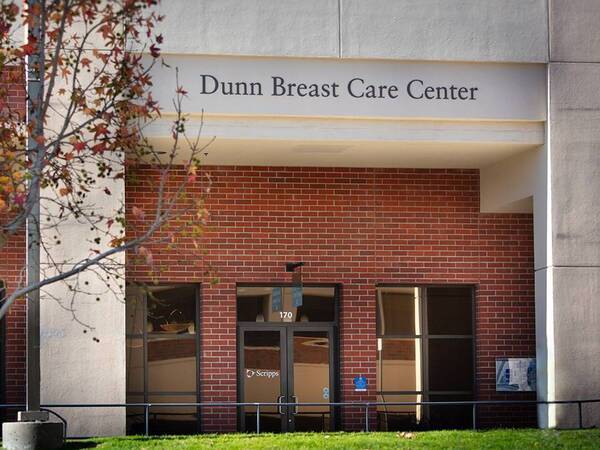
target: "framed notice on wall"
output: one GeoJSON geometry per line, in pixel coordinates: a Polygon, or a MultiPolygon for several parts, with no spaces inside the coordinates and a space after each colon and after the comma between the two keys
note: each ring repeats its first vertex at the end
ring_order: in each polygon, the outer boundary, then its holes
{"type": "Polygon", "coordinates": [[[498,358],[496,361],[496,391],[501,391],[505,392],[510,391],[515,392],[532,391],[536,391],[536,362],[535,358],[498,358]]]}

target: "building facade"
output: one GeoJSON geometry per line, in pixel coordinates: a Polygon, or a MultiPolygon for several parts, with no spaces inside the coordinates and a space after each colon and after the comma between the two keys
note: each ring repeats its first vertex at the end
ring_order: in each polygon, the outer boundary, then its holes
{"type": "MultiPolygon", "coordinates": [[[[43,404],[151,402],[311,402],[319,405],[263,408],[261,426],[272,431],[353,429],[364,427],[364,410],[329,406],[331,402],[405,402],[479,400],[569,400],[599,397],[600,389],[600,242],[598,96],[600,49],[596,38],[600,7],[594,0],[419,0],[199,1],[169,0],[162,3],[165,60],[178,68],[190,97],[184,106],[205,138],[216,137],[207,152],[204,169],[212,181],[206,200],[211,217],[201,250],[185,238],[151,251],[162,270],[152,275],[131,254],[121,260],[128,285],[121,301],[97,301],[82,294],[80,313],[95,323],[99,342],[90,340],[63,310],[51,302],[42,305],[42,400],[43,404]],[[149,291],[138,290],[136,284],[157,281],[149,291]],[[211,284],[206,267],[220,278],[211,284]]],[[[255,430],[256,408],[204,407],[200,409],[152,406],[152,432],[255,430]]],[[[381,430],[472,426],[471,407],[380,405],[371,409],[370,423],[381,430]]],[[[476,411],[479,426],[577,426],[576,405],[484,406],[476,411]]],[[[144,423],[141,409],[61,409],[73,436],[140,432],[144,423]]],[[[18,304],[5,320],[4,359],[6,400],[23,400],[24,364],[23,308],[18,304]]],[[[129,171],[144,183],[116,182],[110,189],[129,206],[150,207],[156,198],[156,169],[141,165],[129,171]]],[[[25,244],[17,239],[4,249],[0,275],[8,290],[16,282],[25,244]]],[[[169,106],[161,119],[146,130],[156,148],[169,145],[169,106]]],[[[155,97],[168,106],[173,84],[172,72],[155,70],[155,97]]],[[[583,405],[584,426],[600,424],[600,406],[583,405]]],[[[86,229],[70,228],[73,239],[85,239],[86,229]]],[[[130,213],[129,220],[143,230],[144,219],[130,213]]],[[[189,192],[203,194],[200,183],[189,192]]]]}

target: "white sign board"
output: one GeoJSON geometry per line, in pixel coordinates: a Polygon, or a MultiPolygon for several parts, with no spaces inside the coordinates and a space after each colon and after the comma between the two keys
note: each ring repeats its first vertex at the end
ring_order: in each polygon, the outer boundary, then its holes
{"type": "Polygon", "coordinates": [[[153,94],[166,112],[173,109],[172,100],[175,94],[175,66],[179,69],[179,82],[188,93],[188,99],[184,104],[185,112],[242,116],[281,116],[456,120],[544,121],[546,116],[546,95],[545,66],[540,64],[449,63],[435,62],[405,62],[370,60],[231,57],[221,56],[167,55],[163,58],[171,68],[157,65],[153,72],[154,87],[153,94]]]}
{"type": "Polygon", "coordinates": [[[536,391],[536,362],[535,358],[500,358],[496,360],[496,391],[536,391]]]}

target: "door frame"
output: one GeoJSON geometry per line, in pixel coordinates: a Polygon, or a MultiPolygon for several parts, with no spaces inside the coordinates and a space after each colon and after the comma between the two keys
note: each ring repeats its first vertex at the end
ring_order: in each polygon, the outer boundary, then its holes
{"type": "MultiPolygon", "coordinates": [[[[237,328],[237,381],[238,402],[243,402],[244,396],[244,368],[245,364],[244,345],[244,335],[245,331],[274,331],[279,333],[280,357],[280,393],[286,391],[288,377],[287,372],[287,359],[285,350],[287,346],[286,331],[282,326],[275,326],[263,325],[263,327],[239,326],[237,328]]],[[[238,418],[239,428],[242,432],[246,430],[244,406],[238,409],[238,418]]],[[[286,409],[286,414],[281,414],[280,423],[281,430],[284,431],[287,427],[287,406],[286,409]]]]}
{"type": "MultiPolygon", "coordinates": [[[[337,360],[339,356],[337,344],[337,329],[334,325],[318,326],[294,326],[290,324],[286,324],[287,346],[287,366],[288,371],[287,378],[289,395],[297,395],[293,392],[294,382],[294,374],[293,370],[294,356],[294,332],[299,330],[306,331],[325,331],[329,339],[329,382],[330,394],[329,403],[335,403],[337,400],[337,391],[338,381],[335,376],[340,373],[337,369],[337,360]]],[[[335,406],[330,406],[330,413],[329,426],[331,431],[336,430],[337,418],[337,412],[335,406]]],[[[288,415],[292,420],[288,420],[288,429],[285,431],[295,431],[295,415],[288,411],[288,415]]]]}
{"type": "MultiPolygon", "coordinates": [[[[330,396],[329,403],[336,403],[338,396],[338,359],[339,361],[337,327],[329,322],[324,322],[320,324],[310,323],[283,323],[271,322],[249,323],[242,322],[237,328],[237,384],[238,402],[243,402],[244,396],[244,369],[245,365],[244,354],[244,332],[249,331],[274,331],[279,332],[280,342],[280,391],[284,398],[284,403],[290,402],[293,394],[294,378],[293,368],[294,356],[294,345],[293,340],[295,331],[319,331],[327,333],[329,341],[329,378],[330,396]]],[[[291,407],[284,407],[284,412],[281,416],[281,432],[295,432],[295,422],[291,407]]],[[[337,408],[330,405],[330,431],[337,429],[338,418],[337,408]]],[[[239,407],[238,418],[239,430],[243,432],[246,430],[244,407],[239,407]]]]}
{"type": "MultiPolygon", "coordinates": [[[[264,283],[258,282],[236,283],[236,366],[237,402],[243,402],[244,396],[243,372],[244,366],[243,333],[248,330],[254,331],[273,331],[280,330],[281,365],[280,388],[282,393],[289,385],[293,387],[293,357],[293,334],[294,330],[315,331],[328,331],[330,341],[329,358],[330,403],[336,403],[340,397],[339,369],[340,365],[339,326],[342,284],[338,283],[302,283],[306,287],[334,287],[334,322],[243,322],[237,321],[237,288],[244,287],[293,287],[294,283],[285,282],[281,283],[268,282],[264,283]]],[[[339,427],[340,419],[338,408],[331,406],[330,429],[335,430],[339,427]]],[[[288,417],[291,413],[285,407],[285,413],[281,415],[282,426],[281,432],[293,431],[295,425],[294,420],[290,431],[288,417]]],[[[245,432],[245,420],[244,407],[239,407],[238,412],[238,431],[245,432]]],[[[293,389],[288,387],[288,393],[293,389]]]]}

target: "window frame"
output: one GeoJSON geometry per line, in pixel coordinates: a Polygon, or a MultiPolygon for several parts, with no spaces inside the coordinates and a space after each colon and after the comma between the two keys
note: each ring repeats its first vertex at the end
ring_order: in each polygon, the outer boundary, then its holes
{"type": "Polygon", "coordinates": [[[376,396],[383,398],[392,395],[396,396],[403,395],[421,396],[422,401],[428,401],[430,396],[453,395],[470,395],[475,401],[477,394],[477,370],[476,363],[477,359],[476,348],[476,295],[477,285],[472,284],[452,283],[443,284],[377,283],[375,299],[376,305],[376,312],[377,366],[381,369],[376,374],[378,382],[383,380],[382,351],[379,350],[379,343],[381,338],[383,350],[383,339],[414,339],[419,340],[421,356],[421,390],[410,391],[406,390],[392,391],[377,389],[376,396]],[[470,391],[448,390],[429,390],[429,339],[472,339],[472,368],[473,374],[470,391]],[[471,292],[470,298],[471,306],[471,334],[467,335],[451,334],[429,334],[427,319],[428,295],[428,288],[454,288],[468,288],[471,292]],[[381,291],[387,288],[415,288],[419,290],[419,300],[416,306],[419,310],[420,323],[418,328],[421,332],[419,334],[393,333],[383,335],[378,332],[381,328],[380,323],[379,298],[381,291]]]}
{"type": "MultiPolygon", "coordinates": [[[[143,292],[143,312],[142,333],[128,333],[127,323],[125,332],[126,346],[132,340],[141,339],[143,344],[143,363],[144,367],[143,372],[143,392],[129,391],[127,387],[128,382],[127,363],[126,361],[126,397],[131,396],[143,397],[143,402],[148,404],[150,396],[156,397],[167,396],[194,396],[197,403],[201,403],[201,341],[200,337],[201,297],[201,285],[198,283],[185,283],[177,282],[171,283],[165,282],[149,287],[167,287],[174,288],[189,287],[194,288],[195,294],[195,315],[194,320],[195,334],[173,334],[172,339],[195,340],[195,350],[196,364],[195,371],[196,391],[149,391],[148,342],[150,338],[165,337],[165,335],[147,331],[146,325],[148,316],[148,296],[147,292],[143,292]]],[[[196,430],[198,433],[202,432],[201,415],[201,408],[197,406],[195,415],[196,417],[196,430]]],[[[137,283],[130,283],[129,286],[136,286],[137,283]]],[[[154,404],[159,404],[159,402],[154,402],[154,404]]]]}

